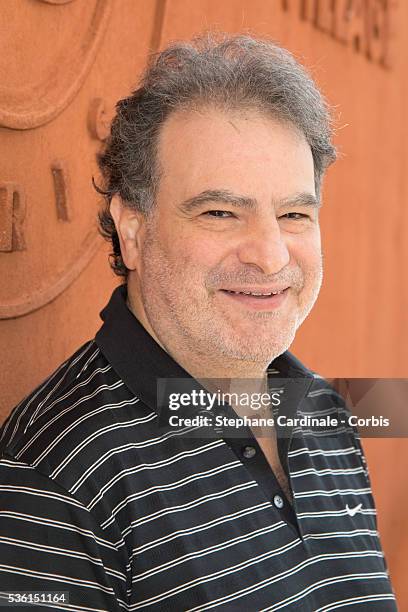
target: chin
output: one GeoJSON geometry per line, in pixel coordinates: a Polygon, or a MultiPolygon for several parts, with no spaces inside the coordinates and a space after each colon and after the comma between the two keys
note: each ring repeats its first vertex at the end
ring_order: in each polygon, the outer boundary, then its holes
{"type": "Polygon", "coordinates": [[[290,342],[286,344],[272,345],[259,349],[259,347],[255,350],[241,348],[237,347],[224,347],[220,350],[223,357],[233,360],[238,360],[244,362],[251,362],[261,364],[266,367],[274,359],[288,349],[291,343],[290,342]]]}
{"type": "Polygon", "coordinates": [[[224,357],[246,361],[261,362],[268,363],[288,349],[294,340],[296,328],[281,330],[277,333],[266,333],[266,330],[260,331],[258,335],[252,331],[251,335],[243,334],[238,338],[236,331],[233,337],[224,338],[220,335],[213,339],[215,344],[214,349],[221,352],[224,357]]]}

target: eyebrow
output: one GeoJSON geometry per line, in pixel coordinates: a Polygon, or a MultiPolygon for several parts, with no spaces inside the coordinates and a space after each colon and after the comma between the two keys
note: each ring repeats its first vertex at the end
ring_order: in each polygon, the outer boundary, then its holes
{"type": "Polygon", "coordinates": [[[284,199],[277,203],[281,206],[300,206],[316,208],[321,208],[321,200],[317,198],[314,194],[306,192],[302,192],[284,199]]]}
{"type": "MultiPolygon", "coordinates": [[[[180,205],[180,209],[189,214],[207,202],[212,202],[227,203],[236,207],[254,210],[258,207],[258,201],[254,198],[247,196],[236,194],[228,190],[220,189],[206,190],[184,201],[180,205]]],[[[311,193],[303,192],[272,203],[281,207],[294,206],[300,206],[318,208],[322,207],[320,201],[311,193]]]]}

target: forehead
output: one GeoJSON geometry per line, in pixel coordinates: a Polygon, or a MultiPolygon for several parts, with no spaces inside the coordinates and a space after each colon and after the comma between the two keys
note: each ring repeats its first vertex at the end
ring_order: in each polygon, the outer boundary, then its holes
{"type": "Polygon", "coordinates": [[[238,189],[250,192],[268,190],[273,197],[286,197],[293,192],[306,191],[314,193],[314,174],[312,152],[302,133],[293,126],[254,110],[228,111],[205,107],[197,110],[187,110],[174,112],[163,125],[158,141],[158,159],[161,176],[161,188],[174,190],[181,197],[189,197],[199,189],[238,189]]]}

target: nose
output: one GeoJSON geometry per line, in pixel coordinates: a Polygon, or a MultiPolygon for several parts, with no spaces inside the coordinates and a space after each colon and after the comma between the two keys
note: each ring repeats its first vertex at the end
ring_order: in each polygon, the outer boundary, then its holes
{"type": "Polygon", "coordinates": [[[264,274],[269,275],[277,273],[285,267],[290,261],[290,254],[288,248],[277,219],[273,214],[266,218],[263,216],[255,220],[253,219],[249,227],[247,226],[245,234],[242,238],[238,251],[238,256],[241,263],[254,266],[264,274]]]}

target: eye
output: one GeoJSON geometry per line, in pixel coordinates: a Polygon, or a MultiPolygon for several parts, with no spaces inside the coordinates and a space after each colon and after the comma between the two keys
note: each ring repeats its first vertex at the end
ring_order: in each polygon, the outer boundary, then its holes
{"type": "Polygon", "coordinates": [[[205,216],[217,217],[222,218],[227,218],[234,215],[230,211],[218,210],[211,210],[204,213],[202,214],[205,216]]]}
{"type": "Polygon", "coordinates": [[[302,213],[294,212],[290,212],[281,216],[281,218],[286,218],[292,220],[297,220],[308,219],[310,218],[309,215],[304,214],[302,213]]]}

